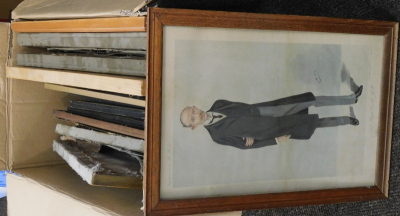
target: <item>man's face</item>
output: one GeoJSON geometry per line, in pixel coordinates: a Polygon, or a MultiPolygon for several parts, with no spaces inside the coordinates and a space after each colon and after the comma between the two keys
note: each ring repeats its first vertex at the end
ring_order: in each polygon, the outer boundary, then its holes
{"type": "Polygon", "coordinates": [[[182,111],[181,116],[181,120],[184,125],[193,128],[191,129],[195,129],[198,125],[202,125],[207,119],[208,117],[207,113],[198,108],[194,106],[190,107],[187,107],[182,111]]]}

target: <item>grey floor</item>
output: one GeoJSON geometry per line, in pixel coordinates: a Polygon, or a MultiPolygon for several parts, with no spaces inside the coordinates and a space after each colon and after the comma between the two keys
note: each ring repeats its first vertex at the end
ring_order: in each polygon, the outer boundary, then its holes
{"type": "Polygon", "coordinates": [[[2,198],[0,200],[0,216],[6,216],[7,214],[7,201],[6,197],[2,198]]]}

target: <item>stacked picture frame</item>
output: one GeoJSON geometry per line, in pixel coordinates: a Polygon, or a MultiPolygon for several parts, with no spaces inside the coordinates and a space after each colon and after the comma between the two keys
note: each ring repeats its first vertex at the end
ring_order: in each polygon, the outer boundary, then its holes
{"type": "MultiPolygon", "coordinates": [[[[388,186],[395,76],[397,53],[398,23],[389,22],[294,16],[150,8],[148,16],[148,27],[149,43],[148,50],[146,154],[146,215],[169,215],[284,207],[380,199],[388,198],[388,186]],[[315,129],[310,134],[302,136],[292,129],[303,130],[310,122],[300,122],[301,126],[282,122],[305,113],[288,111],[283,114],[268,109],[276,124],[272,126],[258,120],[269,115],[253,114],[254,109],[259,110],[272,106],[280,110],[293,103],[298,107],[305,99],[295,94],[312,91],[316,94],[353,97],[352,101],[340,102],[336,97],[333,103],[323,105],[334,105],[341,108],[347,105],[349,123],[338,124],[326,129],[315,129]],[[223,119],[214,124],[210,113],[222,114],[223,119]],[[269,129],[259,133],[253,132],[261,127],[269,129]],[[258,144],[271,138],[270,144],[258,144]],[[241,112],[237,108],[251,110],[241,112]],[[287,99],[296,101],[288,104],[287,99]],[[283,136],[289,137],[280,142],[283,136]]],[[[305,106],[311,111],[319,99],[315,96],[304,101],[315,101],[305,106]]],[[[329,115],[336,112],[336,108],[321,115],[329,115]]]]}

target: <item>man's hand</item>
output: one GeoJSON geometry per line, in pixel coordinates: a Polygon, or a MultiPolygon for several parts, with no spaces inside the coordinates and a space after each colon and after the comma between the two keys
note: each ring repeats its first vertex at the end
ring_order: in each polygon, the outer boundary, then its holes
{"type": "Polygon", "coordinates": [[[276,139],[278,143],[286,142],[286,141],[290,139],[291,135],[286,135],[278,137],[276,139]]]}
{"type": "Polygon", "coordinates": [[[254,138],[249,137],[245,137],[246,142],[245,145],[247,147],[251,146],[254,142],[254,138]]]}

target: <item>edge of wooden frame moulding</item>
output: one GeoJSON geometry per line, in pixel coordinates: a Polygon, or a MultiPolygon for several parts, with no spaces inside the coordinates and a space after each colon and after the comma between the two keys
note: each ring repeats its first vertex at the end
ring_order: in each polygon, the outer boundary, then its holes
{"type": "Polygon", "coordinates": [[[37,68],[15,67],[8,66],[6,69],[6,74],[7,78],[24,80],[47,83],[65,85],[84,88],[126,94],[140,96],[145,96],[146,87],[145,86],[145,78],[129,77],[119,76],[106,74],[101,74],[81,72],[76,72],[56,70],[44,69],[37,68]]]}
{"type": "Polygon", "coordinates": [[[146,32],[146,17],[119,17],[117,18],[106,18],[84,19],[56,20],[34,21],[15,21],[11,23],[11,28],[14,32],[23,33],[36,33],[49,32],[53,33],[60,32],[146,32]]]}
{"type": "MultiPolygon", "coordinates": [[[[159,191],[155,190],[158,180],[152,175],[146,175],[146,179],[147,186],[145,186],[146,212],[150,215],[165,215],[195,213],[200,213],[194,210],[192,205],[200,203],[205,204],[208,209],[202,208],[203,213],[207,212],[251,209],[264,207],[264,208],[335,203],[357,201],[363,201],[375,199],[383,199],[387,198],[387,192],[388,188],[386,183],[387,179],[384,179],[382,186],[377,185],[365,188],[356,188],[333,190],[337,192],[349,191],[353,192],[352,196],[339,196],[314,199],[295,199],[285,196],[286,194],[279,194],[285,197],[286,201],[282,202],[268,201],[261,202],[259,201],[253,204],[247,203],[233,205],[229,202],[220,206],[209,205],[211,200],[215,201],[214,198],[187,200],[183,202],[177,201],[162,201],[159,196],[159,191]],[[170,209],[171,205],[178,209],[170,209]],[[285,202],[290,200],[290,204],[285,202]],[[357,190],[361,190],[358,194],[357,190]]],[[[315,22],[302,27],[307,18],[293,21],[294,18],[299,18],[300,16],[269,15],[271,25],[256,24],[261,29],[268,27],[273,29],[280,28],[283,30],[299,30],[333,32],[340,26],[340,32],[347,33],[373,35],[384,35],[394,30],[396,33],[392,36],[392,40],[397,44],[398,23],[394,22],[332,18],[327,18],[307,17],[315,22]],[[327,21],[334,21],[329,25],[321,28],[320,24],[327,24],[327,21]],[[277,24],[285,24],[289,25],[283,27],[277,24]]],[[[192,10],[182,10],[182,14],[178,14],[172,9],[151,8],[148,14],[149,38],[150,38],[148,46],[149,53],[156,52],[157,47],[153,44],[159,44],[158,37],[154,34],[159,30],[156,25],[174,25],[173,20],[179,16],[181,21],[178,25],[183,26],[198,26],[192,23],[204,22],[211,15],[215,18],[221,18],[220,22],[229,18],[228,12],[217,12],[199,11],[201,15],[199,19],[189,19],[192,10]]],[[[161,105],[154,101],[154,94],[159,98],[160,91],[149,81],[157,82],[160,77],[152,77],[152,70],[157,68],[156,58],[152,56],[148,60],[149,74],[147,86],[151,96],[147,103],[147,110],[146,115],[147,123],[155,123],[153,118],[159,114],[156,109],[161,105]],[[149,110],[156,111],[156,114],[149,112],[149,110]]],[[[157,157],[160,152],[152,143],[148,143],[147,148],[152,148],[153,152],[149,153],[146,148],[146,153],[148,168],[150,164],[156,165],[160,162],[157,157]]],[[[390,73],[389,81],[394,82],[396,58],[396,48],[392,46],[392,52],[389,57],[391,69],[383,72],[390,73]]],[[[257,17],[247,18],[241,21],[238,26],[223,23],[223,27],[233,28],[244,27],[248,28],[248,22],[254,20],[251,18],[261,18],[258,13],[257,17]]],[[[389,124],[393,115],[393,101],[386,105],[392,107],[387,110],[387,117],[385,121],[387,128],[386,134],[393,129],[389,124]]],[[[146,140],[159,141],[159,137],[154,137],[148,130],[146,133],[146,140]]],[[[386,156],[390,154],[390,134],[385,144],[386,148],[386,156]]],[[[231,201],[236,198],[261,198],[255,194],[250,196],[245,196],[231,197],[231,201]]],[[[392,101],[394,90],[392,85],[387,95],[392,101]]],[[[384,172],[388,172],[389,163],[388,158],[384,158],[385,162],[384,172]]],[[[146,168],[152,174],[156,174],[159,169],[146,168]]],[[[215,23],[211,21],[205,24],[206,27],[215,27],[215,23]]],[[[265,194],[260,197],[265,198],[273,194],[265,194]]],[[[160,128],[151,128],[157,133],[160,128]]],[[[316,193],[324,193],[322,190],[316,193]]],[[[237,12],[233,15],[239,15],[237,12]]]]}
{"type": "Polygon", "coordinates": [[[382,109],[380,114],[385,120],[385,124],[380,125],[379,128],[381,134],[380,140],[383,144],[378,148],[378,152],[381,157],[377,160],[377,167],[381,167],[383,168],[377,171],[382,174],[376,176],[376,183],[377,187],[381,190],[383,194],[387,197],[389,196],[389,188],[390,166],[391,149],[393,125],[394,105],[395,90],[396,72],[398,62],[397,61],[398,40],[399,28],[399,23],[395,23],[391,31],[386,35],[385,42],[385,48],[388,52],[384,53],[384,60],[383,69],[385,73],[382,74],[382,79],[388,81],[386,86],[381,89],[382,93],[387,95],[382,97],[380,102],[382,109]]]}
{"type": "Polygon", "coordinates": [[[99,128],[117,133],[126,135],[142,139],[144,138],[144,130],[133,128],[127,126],[119,125],[112,123],[95,119],[66,112],[66,111],[57,110],[53,110],[53,116],[57,117],[57,118],[72,122],[75,122],[87,125],[94,127],[99,128]]]}
{"type": "Polygon", "coordinates": [[[102,92],[94,91],[87,89],[75,87],[61,85],[46,83],[44,83],[44,87],[47,89],[57,91],[74,94],[79,95],[106,100],[113,101],[121,103],[133,105],[143,107],[145,107],[145,100],[141,100],[139,99],[120,96],[119,95],[107,94],[106,92],[102,92]]]}
{"type": "Polygon", "coordinates": [[[180,20],[178,26],[189,26],[196,27],[200,22],[202,27],[216,27],[217,22],[219,28],[233,28],[256,29],[282,30],[293,31],[325,32],[336,33],[364,34],[369,35],[384,35],[398,22],[373,20],[354,19],[310,16],[294,15],[269,14],[236,12],[224,11],[211,11],[203,10],[181,9],[156,8],[149,8],[148,16],[150,20],[151,11],[157,19],[162,19],[163,25],[171,25],[171,21],[178,19],[180,20]],[[241,19],[233,23],[229,21],[233,18],[241,18],[241,19]],[[192,16],[194,12],[198,13],[196,17],[192,16]],[[264,22],[256,22],[261,20],[264,22]],[[252,22],[252,26],[248,24],[252,22]],[[336,30],[340,28],[340,31],[336,30]]]}

